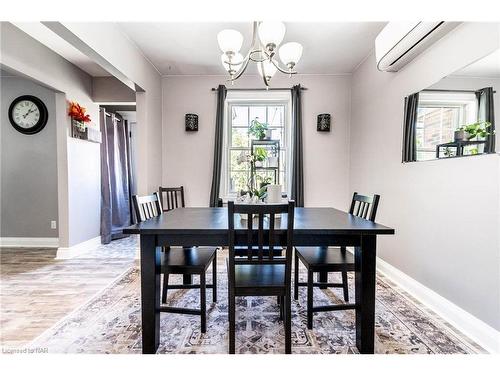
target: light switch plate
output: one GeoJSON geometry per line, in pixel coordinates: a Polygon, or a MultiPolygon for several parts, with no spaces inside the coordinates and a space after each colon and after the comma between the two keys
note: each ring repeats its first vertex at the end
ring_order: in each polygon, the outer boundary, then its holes
{"type": "Polygon", "coordinates": [[[51,220],[51,229],[57,229],[57,223],[54,219],[52,222],[51,220]]]}

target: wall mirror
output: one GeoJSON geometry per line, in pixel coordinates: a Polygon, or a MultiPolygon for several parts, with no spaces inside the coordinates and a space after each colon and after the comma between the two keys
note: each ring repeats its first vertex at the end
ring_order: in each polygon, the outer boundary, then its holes
{"type": "Polygon", "coordinates": [[[403,162],[421,161],[466,156],[471,156],[497,152],[500,148],[495,141],[495,124],[498,129],[500,117],[500,49],[445,77],[431,86],[419,92],[405,98],[404,138],[403,151],[403,162]]]}

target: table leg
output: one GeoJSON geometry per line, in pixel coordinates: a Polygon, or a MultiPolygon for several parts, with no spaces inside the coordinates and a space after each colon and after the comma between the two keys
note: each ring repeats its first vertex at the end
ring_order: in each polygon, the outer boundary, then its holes
{"type": "MultiPolygon", "coordinates": [[[[321,282],[328,282],[328,273],[326,272],[319,272],[318,277],[318,281],[321,282]]],[[[318,288],[323,289],[327,289],[327,287],[325,286],[321,286],[318,288]]]]}
{"type": "Polygon", "coordinates": [[[375,298],[376,276],[376,236],[362,236],[361,247],[355,247],[355,292],[356,314],[356,345],[361,354],[374,354],[375,318],[375,298]]]}
{"type": "MultiPolygon", "coordinates": [[[[193,281],[192,274],[184,274],[183,277],[183,284],[185,285],[189,285],[193,283],[193,281]]],[[[191,248],[189,247],[184,247],[187,248],[191,248]]]]}
{"type": "Polygon", "coordinates": [[[154,354],[159,346],[160,324],[160,257],[161,257],[159,249],[156,245],[156,239],[154,235],[140,235],[141,267],[141,295],[142,317],[142,350],[144,354],[154,354]]]}

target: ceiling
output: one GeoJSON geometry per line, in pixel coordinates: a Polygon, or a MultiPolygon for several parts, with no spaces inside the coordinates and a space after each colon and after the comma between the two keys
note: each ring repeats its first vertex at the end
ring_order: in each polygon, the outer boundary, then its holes
{"type": "MultiPolygon", "coordinates": [[[[135,23],[127,22],[118,24],[124,32],[163,75],[214,75],[227,73],[221,65],[220,57],[221,53],[217,43],[217,33],[223,29],[230,28],[240,31],[244,37],[242,52],[246,52],[251,45],[252,23],[135,23]]],[[[302,58],[297,65],[298,73],[313,74],[336,74],[351,73],[363,59],[367,56],[374,47],[374,40],[386,23],[381,22],[311,23],[286,23],[286,33],[283,43],[290,41],[297,41],[304,46],[302,58]]],[[[255,63],[253,64],[248,73],[256,73],[255,63]]]]}
{"type": "Polygon", "coordinates": [[[477,61],[458,71],[452,74],[454,76],[462,76],[479,77],[496,78],[500,78],[500,49],[493,53],[477,61]]]}

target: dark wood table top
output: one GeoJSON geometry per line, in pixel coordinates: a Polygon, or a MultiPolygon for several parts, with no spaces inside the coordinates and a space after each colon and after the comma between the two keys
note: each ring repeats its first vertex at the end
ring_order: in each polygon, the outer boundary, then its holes
{"type": "MultiPolygon", "coordinates": [[[[123,229],[124,234],[141,234],[158,235],[171,233],[180,234],[227,234],[228,228],[227,208],[178,208],[146,221],[123,229]]],[[[394,229],[366,220],[333,208],[295,208],[295,214],[294,233],[303,233],[313,235],[390,235],[395,233],[394,229]]],[[[236,229],[246,230],[247,221],[235,220],[236,229]]],[[[282,230],[286,230],[286,213],[276,224],[280,225],[282,230]]]]}

